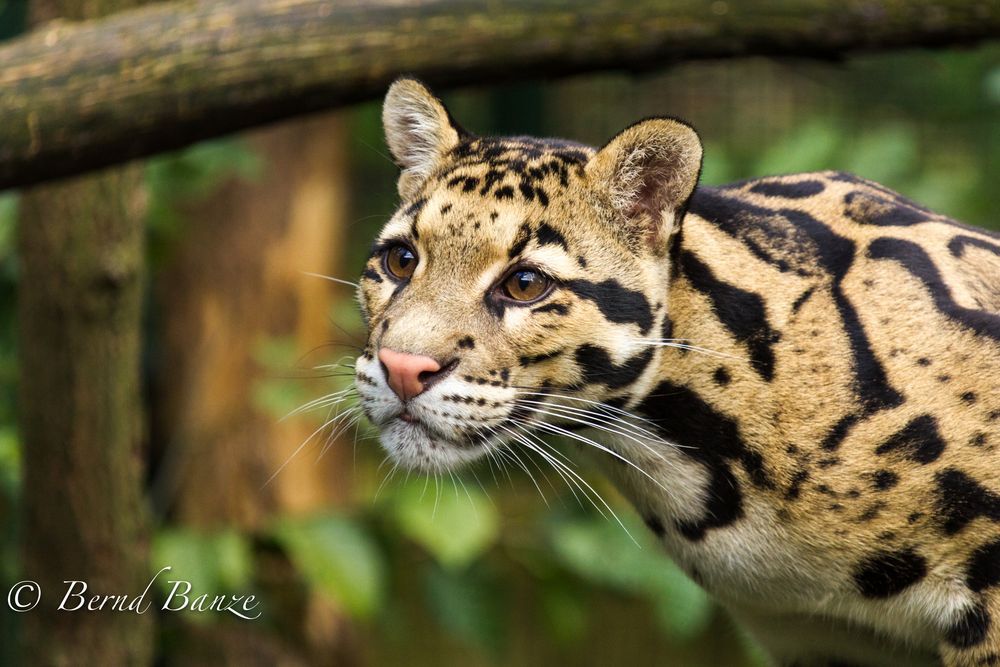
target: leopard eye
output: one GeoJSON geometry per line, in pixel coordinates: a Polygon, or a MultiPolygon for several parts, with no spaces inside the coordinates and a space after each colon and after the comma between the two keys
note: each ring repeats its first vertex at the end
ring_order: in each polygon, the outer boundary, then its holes
{"type": "Polygon", "coordinates": [[[386,271],[398,279],[407,279],[413,274],[417,264],[417,257],[414,251],[407,246],[402,244],[397,244],[390,247],[386,252],[384,258],[384,262],[386,271]]]}
{"type": "Polygon", "coordinates": [[[522,302],[530,302],[541,298],[548,290],[551,284],[551,280],[538,272],[528,269],[523,269],[513,272],[503,283],[503,289],[505,296],[515,301],[522,302]]]}

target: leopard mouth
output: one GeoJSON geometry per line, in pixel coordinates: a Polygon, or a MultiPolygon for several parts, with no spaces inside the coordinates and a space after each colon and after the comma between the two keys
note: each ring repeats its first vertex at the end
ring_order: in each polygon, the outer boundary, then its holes
{"type": "Polygon", "coordinates": [[[380,426],[380,441],[382,446],[395,462],[405,468],[430,472],[443,472],[461,467],[483,456],[488,449],[486,441],[479,442],[474,439],[460,441],[440,433],[431,424],[415,418],[403,419],[401,413],[380,426]]]}

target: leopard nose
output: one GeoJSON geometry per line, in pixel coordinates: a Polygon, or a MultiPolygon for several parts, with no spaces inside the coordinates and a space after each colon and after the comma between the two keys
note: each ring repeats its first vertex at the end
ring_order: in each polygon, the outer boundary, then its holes
{"type": "Polygon", "coordinates": [[[443,378],[455,366],[454,362],[447,364],[443,367],[434,359],[428,356],[398,352],[387,348],[383,348],[378,351],[378,356],[386,375],[389,386],[399,398],[405,401],[418,395],[427,389],[435,382],[443,378]]]}

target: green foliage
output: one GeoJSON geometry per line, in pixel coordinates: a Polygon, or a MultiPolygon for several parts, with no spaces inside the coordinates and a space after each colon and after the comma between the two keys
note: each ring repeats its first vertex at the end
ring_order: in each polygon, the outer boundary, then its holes
{"type": "Polygon", "coordinates": [[[561,563],[586,581],[634,596],[648,599],[652,604],[664,632],[675,637],[690,638],[703,631],[711,615],[712,607],[705,593],[686,577],[651,538],[649,531],[628,515],[622,519],[635,541],[615,522],[599,517],[561,521],[552,526],[551,540],[554,552],[561,563]]]}
{"type": "Polygon", "coordinates": [[[389,514],[400,532],[422,546],[445,568],[457,569],[465,567],[488,550],[498,540],[500,521],[495,506],[477,489],[437,480],[431,483],[429,477],[422,480],[413,480],[391,489],[389,501],[389,514]]]}
{"type": "MultiPolygon", "coordinates": [[[[245,594],[250,584],[253,571],[252,551],[247,536],[234,530],[211,533],[205,533],[182,527],[173,527],[160,530],[154,538],[151,559],[154,573],[168,566],[172,569],[159,575],[157,585],[164,594],[169,593],[176,581],[185,581],[191,584],[191,598],[204,594],[214,595],[228,593],[245,594]]],[[[185,615],[195,622],[209,622],[215,618],[214,614],[195,613],[185,610],[185,615]]]]}
{"type": "Polygon", "coordinates": [[[503,581],[484,564],[463,568],[426,567],[424,574],[424,588],[427,604],[437,621],[447,633],[472,645],[483,648],[497,660],[503,656],[505,647],[508,641],[510,601],[506,594],[503,581]]]}
{"type": "Polygon", "coordinates": [[[563,646],[571,646],[579,642],[584,638],[588,627],[589,615],[589,591],[575,578],[555,574],[541,580],[541,585],[538,592],[548,634],[554,641],[563,646]]]}
{"type": "Polygon", "coordinates": [[[272,531],[275,538],[283,547],[307,583],[333,600],[354,616],[369,617],[379,609],[385,595],[385,571],[384,558],[369,532],[360,522],[341,516],[321,515],[302,518],[288,517],[277,522],[272,531]]]}

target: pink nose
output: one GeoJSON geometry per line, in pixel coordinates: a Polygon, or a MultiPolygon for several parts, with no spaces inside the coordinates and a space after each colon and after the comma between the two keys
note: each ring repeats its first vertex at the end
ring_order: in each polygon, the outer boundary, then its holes
{"type": "Polygon", "coordinates": [[[404,401],[414,397],[423,392],[431,379],[441,370],[441,365],[431,357],[399,352],[386,348],[381,348],[377,354],[386,371],[390,388],[404,401]]]}

